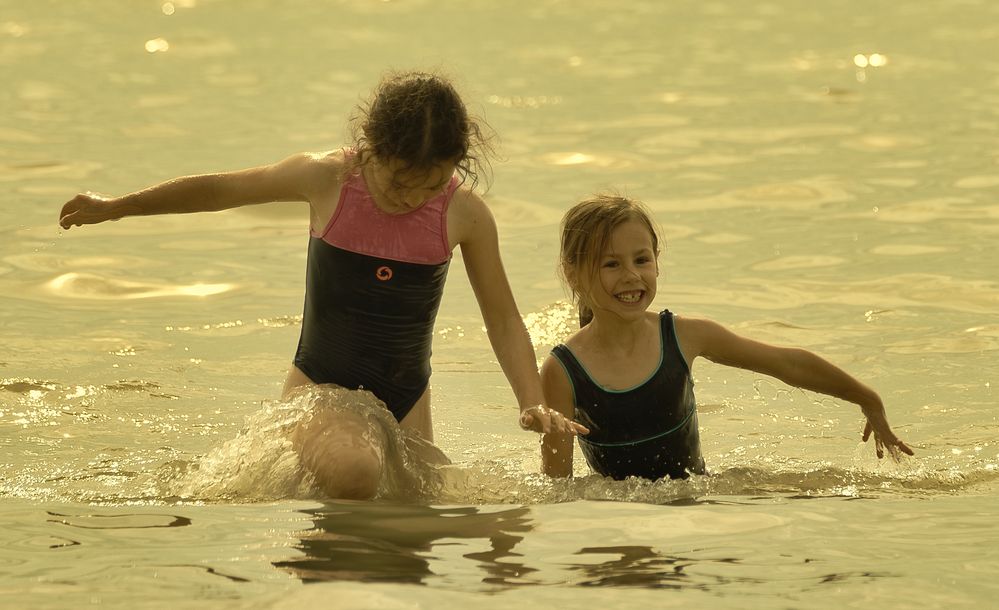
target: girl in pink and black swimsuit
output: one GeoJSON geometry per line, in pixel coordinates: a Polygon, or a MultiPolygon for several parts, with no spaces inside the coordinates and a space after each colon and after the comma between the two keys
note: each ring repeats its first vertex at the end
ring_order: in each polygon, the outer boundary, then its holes
{"type": "Polygon", "coordinates": [[[442,192],[414,210],[403,214],[387,214],[377,207],[359,171],[345,178],[335,213],[321,234],[312,233],[309,242],[304,313],[301,333],[294,364],[315,383],[333,383],[349,389],[367,389],[384,402],[400,422],[428,387],[431,370],[430,359],[434,324],[452,256],[447,234],[447,210],[460,179],[453,175],[442,192]]]}
{"type": "MultiPolygon", "coordinates": [[[[277,163],[235,172],[180,177],[122,197],[108,198],[90,193],[79,194],[63,206],[59,223],[65,228],[136,215],[213,211],[269,201],[308,201],[311,221],[304,316],[300,341],[285,383],[286,397],[298,388],[326,384],[368,390],[384,402],[403,428],[433,442],[428,386],[433,328],[453,248],[458,246],[494,351],[519,403],[522,427],[536,431],[575,434],[586,429],[545,407],[533,347],[515,303],[500,260],[496,224],[483,200],[470,188],[457,188],[467,178],[474,185],[485,145],[480,126],[467,114],[464,104],[449,82],[433,74],[409,73],[387,78],[362,113],[352,150],[297,154],[277,163]]],[[[330,497],[364,499],[375,495],[386,469],[382,440],[364,432],[363,416],[333,409],[319,409],[291,435],[303,465],[312,472],[317,483],[330,497]]],[[[324,400],[337,401],[334,394],[323,394],[324,400]]]]}

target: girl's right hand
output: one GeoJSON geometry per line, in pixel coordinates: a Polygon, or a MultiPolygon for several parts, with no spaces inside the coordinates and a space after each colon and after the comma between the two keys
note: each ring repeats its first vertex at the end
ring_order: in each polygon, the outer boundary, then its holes
{"type": "Polygon", "coordinates": [[[59,223],[62,228],[68,229],[74,226],[81,226],[87,224],[94,224],[113,219],[112,209],[113,199],[96,194],[88,192],[79,194],[65,204],[61,210],[59,223]]]}

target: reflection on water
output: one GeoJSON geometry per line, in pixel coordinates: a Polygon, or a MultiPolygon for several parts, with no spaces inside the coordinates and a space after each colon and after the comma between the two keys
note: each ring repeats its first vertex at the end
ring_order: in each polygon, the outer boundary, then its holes
{"type": "Polygon", "coordinates": [[[445,507],[338,502],[303,511],[314,524],[301,535],[295,547],[302,556],[272,563],[307,583],[344,582],[424,584],[447,588],[489,591],[534,586],[612,587],[698,590],[723,594],[726,587],[767,589],[774,585],[774,571],[780,572],[782,581],[803,590],[832,583],[854,582],[894,576],[890,571],[835,565],[821,549],[783,550],[744,558],[718,542],[727,535],[761,533],[784,524],[780,519],[748,513],[732,514],[770,501],[766,497],[725,502],[680,500],[651,513],[637,512],[630,527],[600,507],[614,504],[579,504],[567,508],[565,514],[549,511],[542,520],[538,510],[526,507],[449,506],[445,507]],[[593,513],[592,531],[577,526],[588,511],[593,513]],[[692,511],[715,507],[722,513],[696,516],[692,511]],[[642,529],[649,529],[648,544],[640,544],[642,529]],[[571,539],[557,537],[559,532],[573,532],[571,539]],[[706,542],[689,546],[700,534],[706,542]]]}
{"type": "Polygon", "coordinates": [[[215,284],[162,284],[104,277],[98,275],[73,272],[60,275],[46,284],[49,290],[61,296],[83,299],[121,300],[126,299],[144,299],[181,296],[192,297],[204,297],[216,295],[236,289],[236,285],[227,283],[215,284]]]}
{"type": "MultiPolygon", "coordinates": [[[[375,505],[364,503],[333,503],[320,509],[305,511],[313,519],[314,527],[305,534],[296,548],[304,553],[304,557],[274,563],[306,582],[338,581],[385,582],[420,584],[429,581],[454,579],[433,569],[438,563],[448,561],[451,575],[466,571],[452,564],[460,558],[473,562],[477,575],[472,578],[483,585],[516,586],[552,584],[516,547],[537,526],[528,507],[493,509],[482,507],[445,507],[375,505]]],[[[585,546],[560,561],[572,585],[584,586],[619,586],[656,588],[706,585],[693,582],[683,569],[703,561],[697,558],[666,555],[648,546],[585,546]]],[[[739,563],[735,558],[718,558],[708,562],[739,563]]]]}
{"type": "Polygon", "coordinates": [[[287,569],[306,582],[333,580],[353,580],[365,582],[391,582],[420,583],[436,576],[431,565],[450,557],[459,556],[474,562],[482,572],[482,584],[514,585],[535,570],[518,563],[515,547],[534,526],[529,517],[531,511],[525,507],[506,508],[494,511],[481,507],[463,507],[399,506],[364,503],[333,503],[310,513],[315,524],[297,546],[306,556],[274,564],[287,569]]]}
{"type": "MultiPolygon", "coordinates": [[[[578,574],[576,584],[582,586],[612,586],[662,588],[679,588],[687,586],[708,588],[708,585],[698,583],[686,573],[685,569],[702,561],[689,557],[663,555],[646,546],[612,546],[608,547],[586,547],[576,552],[583,559],[592,559],[603,556],[618,556],[618,559],[605,559],[599,562],[571,566],[571,570],[578,574]]],[[[733,558],[708,560],[712,562],[738,564],[740,560],[733,558]]],[[[723,584],[727,579],[717,577],[715,584],[723,584]]]]}
{"type": "Polygon", "coordinates": [[[149,513],[81,514],[66,514],[47,511],[52,518],[48,521],[76,528],[91,529],[134,529],[183,527],[191,525],[191,519],[184,516],[149,513]]]}

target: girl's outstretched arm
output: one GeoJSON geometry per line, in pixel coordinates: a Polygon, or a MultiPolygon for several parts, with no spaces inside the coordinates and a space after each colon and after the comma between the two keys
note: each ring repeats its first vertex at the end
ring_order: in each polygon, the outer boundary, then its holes
{"type": "Polygon", "coordinates": [[[896,458],[898,451],[913,456],[913,451],[895,435],[889,426],[881,398],[875,391],[828,361],[807,350],[774,346],[742,337],[710,320],[677,317],[675,321],[682,350],[690,365],[697,356],[702,356],[716,363],[751,370],[774,377],[790,385],[825,394],[860,405],[867,421],[862,438],[865,442],[873,433],[878,457],[883,457],[885,447],[896,458]]]}
{"type": "Polygon", "coordinates": [[[307,201],[317,191],[323,178],[323,157],[309,154],[297,154],[277,163],[233,172],[187,176],[174,179],[119,197],[107,197],[90,193],[79,194],[65,204],[60,213],[60,225],[66,229],[76,225],[95,224],[128,216],[217,211],[245,205],[275,201],[307,201]]]}
{"type": "Polygon", "coordinates": [[[491,213],[478,195],[466,189],[458,189],[450,205],[456,207],[454,224],[449,223],[449,229],[458,232],[453,236],[459,243],[469,279],[481,311],[491,345],[517,399],[521,414],[520,422],[522,427],[543,433],[556,432],[568,434],[587,433],[585,428],[544,406],[544,397],[530,336],[519,313],[500,258],[496,225],[491,213]]]}

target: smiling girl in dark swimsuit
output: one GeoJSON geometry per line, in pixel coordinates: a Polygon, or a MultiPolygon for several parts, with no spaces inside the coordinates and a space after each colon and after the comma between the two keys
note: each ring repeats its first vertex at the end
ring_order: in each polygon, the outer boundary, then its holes
{"type": "MultiPolygon", "coordinates": [[[[858,404],[867,419],[863,441],[873,433],[879,458],[886,447],[893,456],[913,451],[890,430],[879,394],[830,363],[807,350],[772,346],[736,335],[713,321],[648,310],[656,296],[658,273],[659,238],[650,216],[640,204],[621,197],[602,196],[577,204],[562,219],[561,272],[580,307],[581,329],[555,348],[542,366],[542,379],[547,405],[591,429],[589,435],[577,437],[589,466],[597,473],[619,479],[634,475],[650,479],[681,478],[706,472],[698,434],[697,416],[690,371],[695,359],[702,356],[716,363],[748,369],[780,379],[786,383],[858,404]]],[[[572,475],[572,436],[558,432],[544,435],[542,447],[543,472],[552,476],[572,475]]]]}

